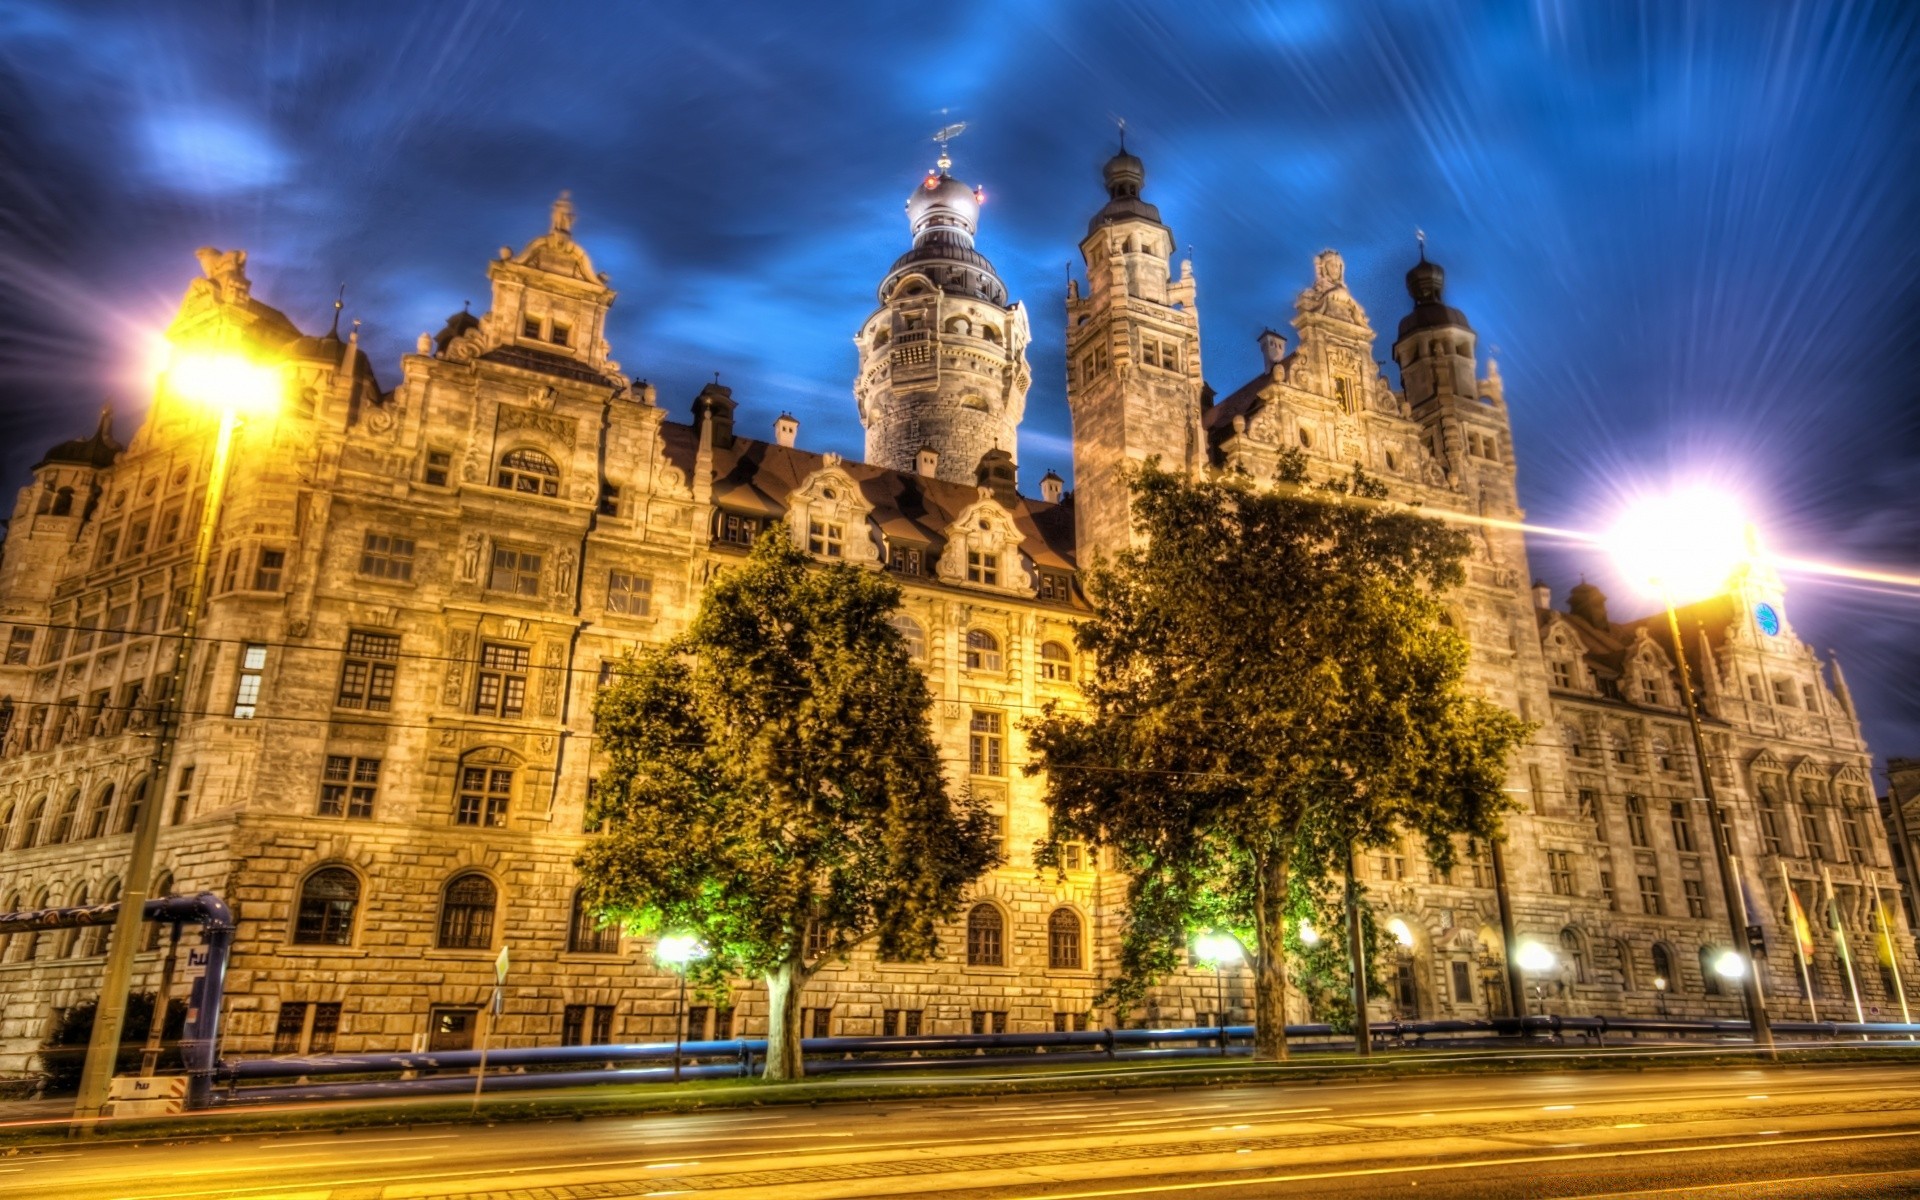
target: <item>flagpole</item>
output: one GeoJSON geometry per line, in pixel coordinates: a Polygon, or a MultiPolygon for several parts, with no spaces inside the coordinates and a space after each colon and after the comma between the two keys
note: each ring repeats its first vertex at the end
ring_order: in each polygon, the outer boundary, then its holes
{"type": "MultiPolygon", "coordinates": [[[[1784,887],[1788,897],[1793,940],[1811,1020],[1818,1023],[1819,1019],[1811,981],[1805,941],[1801,932],[1806,926],[1805,915],[1799,903],[1783,859],[1777,861],[1784,887]]],[[[1810,940],[1810,928],[1807,932],[1810,940]]]]}
{"type": "MultiPolygon", "coordinates": [[[[1736,889],[1741,905],[1742,916],[1749,928],[1758,924],[1745,884],[1744,867],[1739,855],[1730,853],[1729,858],[1733,867],[1736,889]]],[[[1761,960],[1767,956],[1761,952],[1750,952],[1748,965],[1754,976],[1754,985],[1764,1005],[1764,984],[1761,972],[1761,960]]],[[[1750,936],[1749,943],[1751,949],[1752,941],[1750,936]]]]}
{"type": "Polygon", "coordinates": [[[1835,933],[1837,947],[1840,954],[1858,1023],[1864,1024],[1864,1015],[1851,956],[1837,902],[1837,898],[1828,869],[1823,863],[1821,873],[1826,890],[1828,914],[1835,933]]]}
{"type": "Polygon", "coordinates": [[[1875,901],[1875,914],[1881,929],[1882,946],[1895,982],[1895,991],[1901,1007],[1903,1023],[1911,1024],[1912,1020],[1898,962],[1898,954],[1882,896],[1878,873],[1874,872],[1872,876],[1875,901]]]}

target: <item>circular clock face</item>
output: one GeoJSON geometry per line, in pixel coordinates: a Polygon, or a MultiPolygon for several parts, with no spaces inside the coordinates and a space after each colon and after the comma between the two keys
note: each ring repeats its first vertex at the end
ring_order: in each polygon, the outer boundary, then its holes
{"type": "Polygon", "coordinates": [[[1780,633],[1781,624],[1780,617],[1777,611],[1770,603],[1760,603],[1755,610],[1756,619],[1762,632],[1768,636],[1776,636],[1780,633]]]}

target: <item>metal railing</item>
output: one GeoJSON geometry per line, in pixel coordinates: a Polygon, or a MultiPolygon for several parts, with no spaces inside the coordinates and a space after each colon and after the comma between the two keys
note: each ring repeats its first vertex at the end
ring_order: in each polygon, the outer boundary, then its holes
{"type": "MultiPolygon", "coordinates": [[[[1200,1059],[1250,1053],[1254,1026],[984,1034],[811,1038],[801,1041],[808,1075],[909,1072],[986,1066],[1024,1067],[1078,1063],[1200,1059]]],[[[234,1061],[220,1066],[218,1104],[248,1104],[472,1093],[482,1054],[474,1049],[407,1053],[326,1055],[234,1061]]],[[[1603,1048],[1609,1038],[1711,1039],[1723,1043],[1751,1043],[1747,1022],[1549,1015],[1485,1020],[1378,1022],[1371,1028],[1376,1045],[1409,1048],[1509,1043],[1541,1039],[1564,1043],[1570,1036],[1603,1048]]],[[[497,1049],[488,1051],[485,1087],[490,1092],[554,1089],[624,1083],[671,1082],[674,1042],[497,1049]]],[[[764,1037],[680,1043],[682,1079],[750,1077],[765,1060],[764,1037]]],[[[1920,1039],[1920,1024],[1776,1022],[1774,1030],[1781,1039],[1920,1039]]],[[[1351,1049],[1352,1037],[1323,1023],[1287,1026],[1290,1049],[1307,1052],[1351,1049]]]]}

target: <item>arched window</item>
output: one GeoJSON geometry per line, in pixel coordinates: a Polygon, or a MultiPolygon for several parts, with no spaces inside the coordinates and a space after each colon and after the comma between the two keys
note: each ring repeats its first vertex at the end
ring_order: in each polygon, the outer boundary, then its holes
{"type": "Polygon", "coordinates": [[[1048,924],[1049,952],[1049,966],[1053,969],[1079,969],[1083,968],[1081,921],[1077,913],[1066,907],[1060,907],[1051,914],[1048,924]]]}
{"type": "Polygon", "coordinates": [[[884,347],[891,342],[890,330],[883,328],[875,331],[871,340],[871,345],[875,350],[884,347]]]}
{"type": "Polygon", "coordinates": [[[1653,985],[1656,989],[1665,990],[1673,988],[1676,982],[1670,949],[1664,944],[1655,942],[1651,948],[1651,958],[1654,972],[1653,985]]]}
{"type": "MultiPolygon", "coordinates": [[[[103,955],[106,951],[112,928],[112,924],[100,924],[86,927],[80,954],[84,957],[93,957],[103,955]]],[[[105,904],[116,902],[120,893],[120,883],[116,880],[110,882],[102,894],[100,903],[105,904]]]]}
{"type": "MultiPolygon", "coordinates": [[[[13,962],[18,943],[16,939],[23,939],[23,935],[15,934],[0,935],[0,962],[13,962]]],[[[23,898],[20,893],[15,892],[8,898],[4,912],[21,912],[23,898]]]]}
{"type": "Polygon", "coordinates": [[[1637,990],[1637,985],[1631,946],[1624,940],[1619,940],[1614,943],[1615,954],[1619,965],[1621,989],[1629,992],[1637,990]]]}
{"type": "Polygon", "coordinates": [[[1005,966],[1004,933],[1004,920],[999,909],[990,903],[980,903],[969,911],[967,927],[967,961],[969,966],[1005,966]]]}
{"type": "Polygon", "coordinates": [[[1651,745],[1654,762],[1657,769],[1663,771],[1674,771],[1673,755],[1670,741],[1664,735],[1654,735],[1651,745]]]}
{"type": "Polygon", "coordinates": [[[980,335],[990,342],[998,344],[1002,341],[1000,330],[992,324],[983,324],[980,330],[980,335]]]}
{"type": "MultiPolygon", "coordinates": [[[[82,930],[79,926],[60,931],[58,945],[53,958],[69,958],[82,951],[82,930]]],[[[66,903],[67,907],[79,908],[88,906],[88,888],[83,883],[66,903]]]]}
{"type": "Polygon", "coordinates": [[[970,629],[967,634],[966,643],[965,665],[969,670],[998,671],[1002,669],[1002,659],[999,641],[995,635],[983,629],[970,629]]]}
{"type": "Polygon", "coordinates": [[[128,801],[123,808],[117,832],[124,834],[134,832],[138,825],[142,809],[147,798],[149,784],[147,778],[142,778],[131,789],[128,801]]]}
{"type": "Polygon", "coordinates": [[[582,890],[575,889],[572,899],[568,947],[570,951],[580,953],[612,954],[619,952],[620,926],[616,923],[602,923],[599,914],[585,905],[582,890]]]}
{"type": "Polygon", "coordinates": [[[84,826],[84,837],[90,839],[104,836],[107,830],[115,789],[112,784],[107,784],[97,794],[88,812],[84,826]]]}
{"type": "Polygon", "coordinates": [[[67,841],[73,836],[74,818],[80,802],[80,793],[76,790],[62,803],[46,834],[45,844],[51,845],[67,841]]]}
{"type": "Polygon", "coordinates": [[[47,801],[45,797],[35,801],[27,810],[18,847],[24,850],[39,844],[39,837],[47,801]]]}
{"type": "Polygon", "coordinates": [[[443,895],[438,942],[440,949],[486,949],[491,947],[497,894],[494,885],[487,877],[478,873],[468,873],[456,877],[446,887],[443,895]]]}
{"type": "Polygon", "coordinates": [[[502,455],[496,477],[496,487],[512,491],[554,497],[558,494],[559,469],[553,460],[540,451],[529,449],[518,449],[502,455]]]}
{"type": "Polygon", "coordinates": [[[1565,927],[1560,933],[1559,938],[1563,954],[1571,972],[1574,984],[1584,984],[1588,982],[1587,960],[1584,941],[1579,932],[1571,927],[1565,927]]]}
{"type": "Polygon", "coordinates": [[[899,633],[903,641],[905,651],[912,660],[925,660],[927,651],[926,638],[923,628],[916,620],[903,614],[892,618],[890,623],[899,633]]]}
{"type": "Polygon", "coordinates": [[[1040,646],[1041,672],[1041,679],[1062,682],[1070,682],[1072,670],[1070,656],[1066,648],[1058,642],[1048,641],[1040,646]]]}
{"type": "Polygon", "coordinates": [[[1723,991],[1721,978],[1714,968],[1714,960],[1717,955],[1717,948],[1703,945],[1699,950],[1698,955],[1704,994],[1714,996],[1721,995],[1723,991]]]}
{"type": "Polygon", "coordinates": [[[0,814],[0,850],[4,850],[11,844],[12,836],[12,830],[15,814],[15,806],[10,804],[0,814]]]}
{"type": "Polygon", "coordinates": [[[322,945],[351,945],[354,919],[360,895],[359,879],[352,870],[335,866],[321,869],[308,876],[300,891],[293,940],[297,944],[322,945]]]}
{"type": "Polygon", "coordinates": [[[50,515],[55,516],[65,516],[71,514],[74,495],[73,487],[66,486],[58,489],[55,496],[50,515]]]}

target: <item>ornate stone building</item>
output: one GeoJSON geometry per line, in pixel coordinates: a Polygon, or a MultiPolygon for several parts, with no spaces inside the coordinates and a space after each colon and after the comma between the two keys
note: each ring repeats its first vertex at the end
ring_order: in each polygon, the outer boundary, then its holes
{"type": "MultiPolygon", "coordinates": [[[[1082,1021],[1112,967],[1122,880],[1096,853],[1068,854],[1064,881],[1034,871],[1030,848],[1046,823],[1017,722],[1049,700],[1075,702],[1076,567],[1127,542],[1123,464],[1144,459],[1270,477],[1282,452],[1298,447],[1323,476],[1362,465],[1403,499],[1477,520],[1472,564],[1451,618],[1473,643],[1472,684],[1543,727],[1513,764],[1517,811],[1501,862],[1475,846],[1446,877],[1400,846],[1366,863],[1367,881],[1401,944],[1382,1014],[1480,1016],[1505,1008],[1502,900],[1516,934],[1562,952],[1537,1001],[1554,1011],[1737,1013],[1699,964],[1725,930],[1672,667],[1655,623],[1614,623],[1591,587],[1561,614],[1530,590],[1503,388],[1433,263],[1416,264],[1392,352],[1402,386],[1393,387],[1337,252],[1318,255],[1287,334],[1263,333],[1261,374],[1220,398],[1202,380],[1194,272],[1143,191],[1141,160],[1121,153],[1082,245],[1088,284],[1068,286],[1065,326],[1078,493],[1048,474],[1032,496],[1018,488],[1016,435],[1029,387],[1026,314],[973,245],[979,199],[940,164],[907,203],[914,245],[884,274],[877,311],[859,327],[855,399],[868,433],[866,464],[801,449],[789,415],[763,440],[738,429],[729,389],[708,385],[679,420],[611,357],[604,324],[615,294],[575,237],[564,197],[544,234],[492,263],[488,311],[456,314],[384,383],[350,335],[307,336],[249,292],[244,254],[205,252],[170,334],[253,349],[283,364],[284,404],[241,428],[172,777],[147,779],[156,690],[174,656],[215,421],[163,387],[126,446],[110,425],[48,451],[16,503],[0,568],[0,904],[12,910],[110,899],[139,805],[164,805],[160,890],[220,892],[241,920],[228,990],[227,1054],[463,1045],[502,946],[513,948],[501,1039],[512,1045],[669,1035],[673,989],[642,943],[600,930],[577,908],[572,867],[596,759],[590,700],[620,654],[680,630],[707,580],[781,522],[811,554],[891,572],[906,593],[899,623],[933,690],[946,769],[1000,813],[1009,863],[981,880],[935,963],[841,963],[808,987],[808,1032],[859,1033],[1067,1027],[1082,1021]]],[[[1830,871],[1848,930],[1861,928],[1869,875],[1889,865],[1867,782],[1868,756],[1844,687],[1792,633],[1775,578],[1757,570],[1729,598],[1685,613],[1719,781],[1770,949],[1767,981],[1778,1012],[1797,1004],[1779,867],[1799,885],[1830,871]]],[[[17,935],[0,950],[0,1070],[22,1070],[56,1010],[93,994],[105,939],[90,933],[17,935]]],[[[1211,1019],[1214,980],[1196,971],[1167,981],[1144,1018],[1157,1023],[1211,1019]]],[[[743,980],[732,1008],[694,1012],[694,1036],[763,1029],[763,991],[743,980]]],[[[1820,996],[1843,987],[1826,938],[1816,968],[1820,996]]],[[[1232,974],[1227,1006],[1245,1020],[1248,981],[1232,974]]],[[[139,969],[150,987],[160,956],[158,931],[139,969]]]]}

